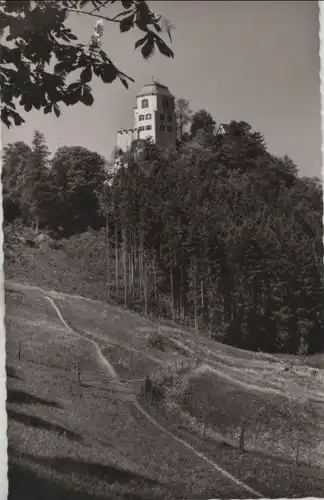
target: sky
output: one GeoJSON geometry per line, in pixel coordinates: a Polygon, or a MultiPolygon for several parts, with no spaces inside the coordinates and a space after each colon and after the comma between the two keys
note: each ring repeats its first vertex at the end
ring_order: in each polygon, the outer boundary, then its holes
{"type": "MultiPolygon", "coordinates": [[[[98,152],[108,158],[116,144],[116,130],[132,127],[136,94],[144,84],[152,82],[152,76],[168,87],[174,96],[187,98],[192,110],[207,109],[217,123],[227,123],[232,120],[245,121],[264,135],[269,151],[280,156],[288,154],[298,166],[300,175],[321,176],[320,73],[319,42],[319,10],[317,1],[164,1],[147,2],[154,11],[164,15],[174,26],[172,48],[175,54],[174,60],[157,53],[147,61],[143,59],[139,50],[134,50],[134,42],[143,35],[137,30],[122,34],[114,23],[104,23],[103,48],[118,67],[136,80],[127,91],[119,81],[106,85],[96,78],[93,83],[94,106],[88,107],[81,104],[71,107],[62,107],[62,115],[58,118],[54,115],[44,115],[40,110],[22,114],[27,121],[22,127],[2,128],[2,144],[22,140],[30,144],[35,129],[44,133],[51,153],[61,146],[79,145],[98,152]]],[[[68,22],[83,42],[89,41],[95,20],[88,16],[72,14],[68,22]]]]}

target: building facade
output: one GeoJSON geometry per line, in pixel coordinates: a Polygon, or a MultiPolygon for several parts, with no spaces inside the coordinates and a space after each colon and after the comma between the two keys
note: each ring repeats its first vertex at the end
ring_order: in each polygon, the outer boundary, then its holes
{"type": "Polygon", "coordinates": [[[134,124],[132,129],[123,130],[117,131],[117,149],[124,152],[130,149],[132,142],[137,139],[145,139],[150,138],[159,146],[163,148],[169,147],[174,145],[176,141],[176,128],[175,99],[167,87],[154,81],[150,84],[144,85],[139,93],[136,97],[137,102],[134,111],[134,124]]]}

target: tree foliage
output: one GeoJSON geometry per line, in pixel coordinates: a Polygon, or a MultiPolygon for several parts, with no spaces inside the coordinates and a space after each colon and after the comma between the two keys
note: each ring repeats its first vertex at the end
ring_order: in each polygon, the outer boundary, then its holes
{"type": "MultiPolygon", "coordinates": [[[[263,136],[246,123],[233,121],[223,125],[223,133],[204,112],[205,119],[194,123],[205,123],[200,130],[208,135],[183,142],[174,149],[163,150],[148,140],[132,146],[116,175],[108,181],[104,168],[104,158],[83,148],[60,148],[52,158],[49,178],[53,195],[43,227],[56,228],[63,227],[66,235],[105,225],[106,255],[102,274],[109,279],[109,296],[144,313],[166,316],[187,326],[208,331],[210,336],[237,347],[271,352],[302,353],[318,352],[324,348],[323,323],[323,277],[322,188],[319,180],[298,176],[297,167],[288,156],[281,158],[268,153],[263,136]]],[[[8,146],[5,155],[5,186],[21,186],[19,174],[29,149],[21,143],[8,146]]]]}
{"type": "Polygon", "coordinates": [[[213,135],[215,127],[215,122],[211,114],[206,111],[202,109],[193,114],[191,122],[191,137],[193,138],[197,137],[198,133],[202,132],[209,136],[213,135]]]}
{"type": "Polygon", "coordinates": [[[187,128],[191,121],[192,115],[192,111],[190,108],[189,101],[183,98],[180,98],[176,100],[175,106],[175,110],[177,123],[177,137],[181,142],[184,138],[187,132],[186,128],[187,128]]]}
{"type": "Polygon", "coordinates": [[[99,221],[99,197],[103,184],[106,179],[105,168],[105,159],[98,154],[82,147],[62,147],[57,150],[51,162],[51,168],[50,177],[53,188],[53,192],[51,216],[51,225],[53,229],[62,228],[64,234],[71,234],[85,230],[89,227],[98,227],[99,221]]]}
{"type": "Polygon", "coordinates": [[[94,103],[91,87],[91,82],[94,76],[99,78],[108,85],[118,78],[126,88],[133,79],[117,67],[101,47],[103,29],[100,21],[118,23],[121,34],[133,28],[139,29],[143,35],[135,44],[135,48],[141,47],[141,52],[144,58],[148,58],[153,53],[155,46],[164,56],[173,57],[173,53],[160,36],[164,30],[170,34],[171,25],[160,16],[155,15],[145,1],[121,0],[122,11],[114,17],[108,17],[105,13],[109,5],[116,3],[116,0],[104,0],[18,1],[4,0],[0,6],[0,26],[3,42],[0,46],[1,55],[0,72],[1,102],[1,119],[9,128],[12,124],[21,125],[24,121],[17,106],[23,107],[26,112],[36,109],[48,113],[54,112],[57,117],[61,114],[60,107],[63,104],[70,106],[80,102],[89,107],[94,103]],[[72,14],[92,16],[95,20],[100,19],[96,26],[88,44],[79,43],[77,35],[68,27],[68,17],[72,14]]]}

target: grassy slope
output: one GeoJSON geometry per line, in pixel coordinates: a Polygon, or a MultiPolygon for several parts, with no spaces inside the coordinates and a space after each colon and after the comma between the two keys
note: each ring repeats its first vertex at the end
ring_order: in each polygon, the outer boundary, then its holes
{"type": "MultiPolygon", "coordinates": [[[[52,307],[36,293],[24,295],[11,292],[7,294],[6,310],[8,363],[20,378],[8,377],[9,436],[12,484],[37,485],[36,473],[43,485],[61,498],[77,498],[77,491],[97,497],[115,498],[116,492],[124,492],[124,498],[175,498],[246,497],[245,493],[213,470],[193,454],[161,433],[124,400],[125,395],[109,385],[96,364],[93,351],[82,341],[75,338],[62,327],[52,307]],[[80,362],[83,380],[107,386],[108,390],[81,388],[76,383],[76,360],[80,362]],[[17,339],[22,340],[21,361],[17,360],[17,339]],[[35,398],[26,403],[26,394],[35,398]]],[[[312,425],[303,430],[298,428],[291,416],[292,408],[297,416],[308,414],[309,409],[291,404],[284,394],[297,395],[302,385],[299,381],[304,376],[308,394],[314,398],[322,398],[321,379],[304,375],[308,367],[294,367],[296,373],[284,372],[282,363],[266,356],[241,351],[201,339],[194,340],[180,329],[156,323],[140,316],[107,304],[52,294],[65,319],[76,330],[96,340],[123,379],[138,378],[150,373],[161,377],[173,370],[173,379],[162,408],[150,408],[151,412],[170,429],[200,449],[231,473],[267,496],[321,496],[323,492],[323,469],[305,464],[295,467],[288,444],[292,432],[302,434],[304,450],[301,459],[317,461],[324,457],[319,445],[314,457],[305,456],[306,444],[316,438],[318,446],[322,439],[319,408],[312,407],[312,425]],[[232,445],[243,415],[247,423],[247,453],[241,456],[232,445]],[[165,336],[163,349],[154,348],[148,340],[153,333],[165,336]],[[201,426],[198,422],[206,418],[214,434],[209,431],[204,441],[200,440],[201,426]],[[172,405],[179,404],[183,412],[179,429],[171,410],[172,405]],[[228,441],[229,446],[224,446],[219,433],[228,441]],[[279,391],[270,395],[269,388],[279,391]],[[257,411],[264,413],[256,419],[257,411]],[[270,447],[264,446],[268,438],[270,447]],[[184,367],[181,372],[180,360],[184,367]]],[[[24,498],[23,491],[16,491],[14,486],[12,499],[17,500],[24,498]]]]}
{"type": "MultiPolygon", "coordinates": [[[[140,316],[106,304],[59,297],[58,303],[65,317],[75,329],[91,334],[98,342],[121,376],[126,379],[135,378],[154,373],[161,379],[183,361],[188,365],[181,373],[173,373],[162,409],[149,408],[169,426],[207,452],[228,470],[268,495],[290,496],[294,493],[305,495],[322,495],[323,472],[316,465],[323,462],[323,429],[322,425],[323,379],[322,371],[295,365],[291,373],[284,371],[285,363],[266,356],[237,350],[205,339],[188,336],[184,330],[148,320],[140,316]],[[233,447],[237,445],[238,433],[243,421],[246,426],[247,454],[241,457],[233,447]],[[152,347],[147,337],[153,333],[166,336],[163,350],[152,347]],[[292,463],[298,439],[300,443],[300,459],[304,464],[296,468],[292,463]],[[181,408],[181,428],[177,429],[172,411],[176,406],[181,408]],[[207,423],[207,437],[203,443],[200,438],[202,421],[207,423]],[[305,392],[309,398],[306,405],[305,392]],[[224,439],[229,446],[222,445],[224,439]]],[[[85,380],[91,381],[94,362],[82,342],[72,339],[61,326],[53,309],[43,301],[37,306],[37,293],[25,307],[18,303],[20,313],[17,318],[17,305],[11,296],[7,303],[7,334],[9,361],[21,370],[24,380],[9,379],[9,384],[27,385],[35,396],[45,391],[54,394],[68,383],[67,373],[36,364],[41,378],[32,377],[36,366],[17,361],[17,338],[28,339],[29,345],[23,343],[26,355],[59,365],[65,365],[70,359],[71,384],[61,398],[66,402],[74,391],[73,402],[61,410],[62,420],[69,423],[76,432],[82,423],[81,433],[94,439],[94,415],[100,419],[95,426],[104,436],[104,448],[115,440],[117,446],[124,432],[123,420],[119,431],[105,427],[110,418],[105,413],[107,395],[99,391],[95,396],[88,388],[80,400],[79,388],[75,383],[76,351],[85,380]],[[10,348],[10,339],[15,341],[10,348]]],[[[104,250],[100,233],[89,233],[64,242],[63,248],[53,249],[45,243],[34,249],[12,239],[7,232],[5,237],[7,257],[5,264],[6,277],[60,291],[79,294],[96,299],[105,298],[104,250]]],[[[150,463],[148,450],[157,437],[151,438],[146,428],[139,441],[148,443],[143,455],[150,463]]],[[[174,442],[167,455],[157,464],[158,478],[163,462],[169,466],[174,456],[174,442]]],[[[191,491],[193,484],[185,486],[182,481],[184,475],[179,468],[176,473],[176,481],[180,481],[182,491],[191,491]]],[[[207,491],[206,473],[201,471],[198,491],[207,491]]],[[[138,450],[131,430],[126,439],[128,448],[138,450]]],[[[38,439],[33,426],[27,425],[28,432],[33,436],[31,443],[38,439]]],[[[320,367],[323,362],[323,356],[316,356],[312,361],[320,367]]],[[[164,498],[169,487],[154,486],[158,493],[160,487],[164,498]]],[[[37,414],[45,406],[40,403],[33,407],[37,414]]],[[[19,472],[34,484],[23,467],[19,472]]],[[[94,455],[98,454],[96,433],[94,455]]],[[[139,415],[132,414],[134,420],[139,423],[139,415]]],[[[118,456],[117,463],[123,465],[123,460],[118,456]]],[[[205,471],[204,465],[200,463],[199,470],[205,471]]],[[[11,414],[10,421],[18,424],[11,414]]],[[[208,483],[213,475],[209,470],[208,483]]],[[[231,489],[226,482],[226,493],[231,489]]],[[[142,467],[143,475],[148,464],[142,467]]],[[[179,461],[184,453],[180,450],[179,461]]]]}
{"type": "Polygon", "coordinates": [[[6,317],[7,339],[9,439],[10,475],[10,499],[22,500],[29,489],[32,498],[66,499],[91,498],[129,498],[136,499],[199,498],[199,492],[206,498],[216,494],[229,498],[243,496],[239,488],[209,468],[198,458],[161,433],[132,407],[119,390],[99,390],[79,386],[76,382],[75,360],[79,360],[86,376],[88,369],[97,372],[96,382],[107,387],[107,382],[101,375],[92,351],[87,344],[73,337],[61,325],[45,301],[36,294],[26,296],[11,292],[6,295],[6,317]],[[17,359],[17,340],[21,341],[21,360],[17,359]]]}
{"type": "MultiPolygon", "coordinates": [[[[49,241],[42,242],[35,248],[27,245],[14,236],[19,235],[26,238],[34,236],[26,230],[16,226],[6,226],[4,230],[5,240],[4,249],[6,258],[4,264],[5,275],[9,279],[14,278],[22,282],[38,285],[68,293],[77,293],[91,298],[104,300],[106,296],[106,282],[104,236],[99,232],[93,231],[65,240],[60,240],[60,248],[52,248],[49,241]]],[[[115,265],[112,261],[112,270],[115,265]]]]}

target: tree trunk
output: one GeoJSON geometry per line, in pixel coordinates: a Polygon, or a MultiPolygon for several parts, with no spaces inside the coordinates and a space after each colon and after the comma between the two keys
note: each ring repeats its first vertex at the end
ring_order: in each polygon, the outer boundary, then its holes
{"type": "Polygon", "coordinates": [[[118,232],[117,223],[116,221],[115,230],[115,275],[116,293],[116,297],[117,297],[119,289],[119,261],[118,242],[118,232]]]}
{"type": "Polygon", "coordinates": [[[108,302],[110,299],[110,251],[109,232],[109,226],[108,215],[106,218],[106,263],[107,283],[107,296],[108,302]]]}
{"type": "Polygon", "coordinates": [[[142,250],[143,252],[142,245],[142,234],[140,238],[139,255],[139,296],[141,301],[142,299],[143,281],[143,259],[142,250]]]}
{"type": "Polygon", "coordinates": [[[245,429],[243,425],[241,428],[239,443],[239,451],[240,453],[244,453],[244,441],[245,429]]]}
{"type": "Polygon", "coordinates": [[[181,272],[180,281],[181,285],[180,294],[180,319],[181,323],[184,323],[185,318],[184,301],[184,275],[183,260],[180,264],[180,274],[181,272]]]}
{"type": "Polygon", "coordinates": [[[200,284],[201,300],[201,307],[204,308],[204,286],[203,279],[200,280],[200,284]]]}
{"type": "Polygon", "coordinates": [[[123,237],[123,267],[124,295],[124,307],[127,308],[127,290],[128,292],[127,285],[127,257],[126,253],[127,251],[127,247],[126,232],[124,228],[122,229],[123,237]]]}
{"type": "Polygon", "coordinates": [[[175,318],[174,309],[174,289],[173,278],[172,259],[171,252],[169,249],[170,267],[170,284],[171,302],[171,312],[172,320],[174,323],[175,318]]]}
{"type": "Polygon", "coordinates": [[[148,314],[147,303],[147,297],[148,293],[147,288],[147,274],[148,272],[147,267],[147,263],[145,258],[144,267],[144,314],[146,315],[148,314]]]}
{"type": "Polygon", "coordinates": [[[197,289],[197,260],[195,256],[194,261],[194,317],[195,331],[198,332],[198,326],[197,307],[197,292],[196,287],[197,289]]]}

